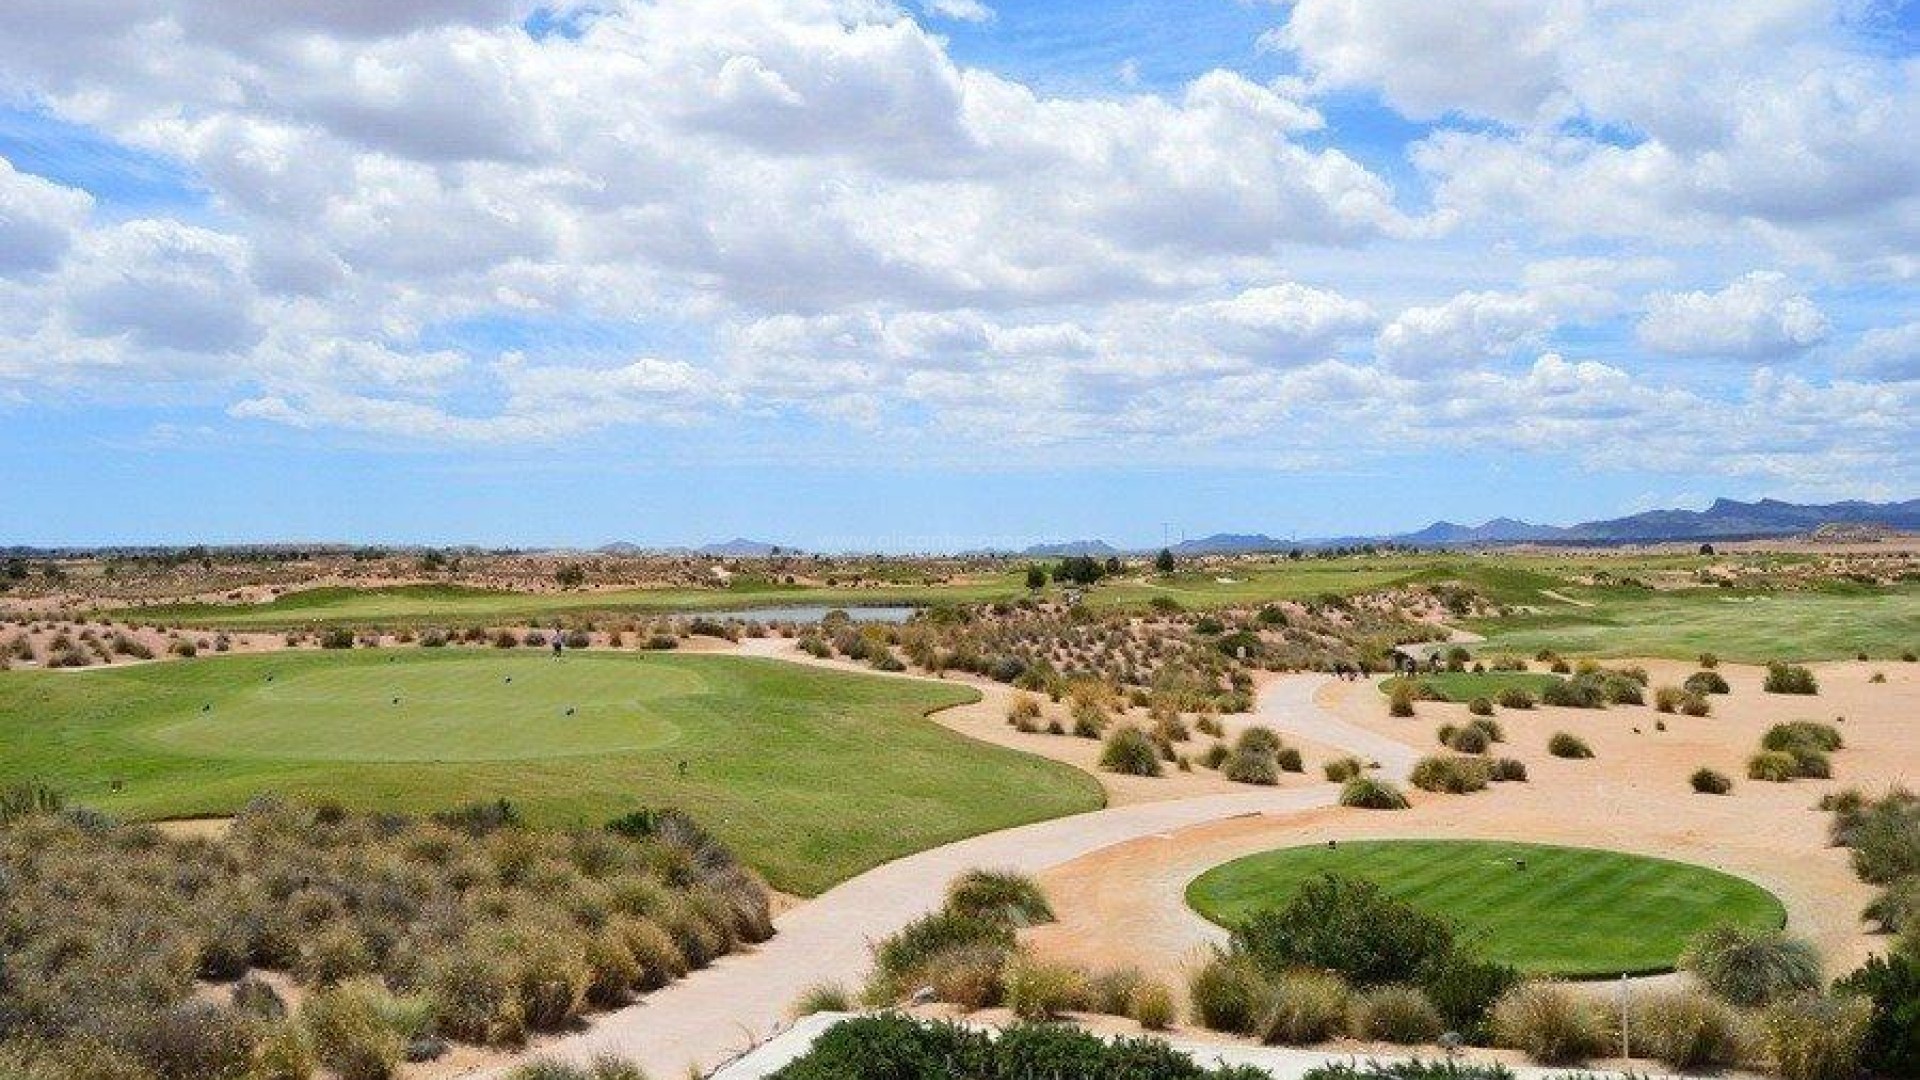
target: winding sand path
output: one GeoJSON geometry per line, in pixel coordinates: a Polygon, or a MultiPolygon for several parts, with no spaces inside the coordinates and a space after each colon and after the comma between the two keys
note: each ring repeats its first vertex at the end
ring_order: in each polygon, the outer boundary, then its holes
{"type": "MultiPolygon", "coordinates": [[[[1332,784],[1255,790],[1135,803],[974,837],[896,860],[852,879],[776,918],[777,936],[755,950],[731,956],[620,1011],[594,1018],[587,1030],[534,1048],[539,1055],[579,1064],[609,1053],[633,1059],[654,1076],[682,1075],[691,1063],[709,1068],[767,1038],[783,1025],[786,1009],[812,984],[846,979],[868,969],[871,944],[940,905],[948,881],[968,869],[987,866],[1035,874],[1118,844],[1167,835],[1196,825],[1269,814],[1289,814],[1332,806],[1338,793],[1332,784]]],[[[1262,687],[1260,717],[1274,726],[1379,759],[1385,764],[1412,761],[1412,750],[1324,713],[1314,696],[1330,677],[1304,675],[1273,678],[1262,687]]],[[[489,1078],[506,1073],[508,1065],[467,1074],[489,1078]]]]}

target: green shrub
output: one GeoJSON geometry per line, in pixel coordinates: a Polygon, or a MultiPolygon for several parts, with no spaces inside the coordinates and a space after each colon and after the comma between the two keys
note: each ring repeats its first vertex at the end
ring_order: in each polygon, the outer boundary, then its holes
{"type": "Polygon", "coordinates": [[[1554,733],[1548,743],[1548,752],[1554,756],[1569,759],[1590,759],[1595,755],[1586,742],[1577,736],[1564,732],[1554,733]]]}
{"type": "Polygon", "coordinates": [[[1489,748],[1491,741],[1483,729],[1472,726],[1444,731],[1441,742],[1454,751],[1467,754],[1482,754],[1489,748]]]}
{"type": "Polygon", "coordinates": [[[1795,752],[1803,749],[1824,752],[1833,752],[1844,748],[1844,740],[1838,729],[1833,725],[1810,721],[1794,721],[1773,726],[1762,736],[1762,748],[1771,751],[1795,752]]]}
{"type": "Polygon", "coordinates": [[[1326,761],[1323,766],[1324,775],[1329,782],[1341,783],[1362,776],[1366,770],[1366,764],[1357,757],[1347,756],[1326,761]]]}
{"type": "Polygon", "coordinates": [[[1812,695],[1818,692],[1817,680],[1811,671],[1803,666],[1775,662],[1769,664],[1762,688],[1767,692],[1781,694],[1812,695]]]}
{"type": "Polygon", "coordinates": [[[1424,1060],[1416,1058],[1404,1060],[1333,1061],[1307,1069],[1301,1075],[1301,1080],[1514,1080],[1514,1071],[1503,1064],[1455,1060],[1424,1060]]]}
{"type": "Polygon", "coordinates": [[[1389,703],[1389,711],[1391,716],[1404,718],[1415,716],[1414,702],[1416,697],[1416,690],[1412,683],[1402,680],[1395,684],[1390,694],[1389,703]]]}
{"type": "Polygon", "coordinates": [[[1778,1001],[1766,1009],[1760,1021],[1766,1050],[1777,1074],[1785,1080],[1852,1080],[1858,1071],[1871,1022],[1872,1004],[1858,997],[1830,997],[1806,994],[1778,1001]]]}
{"type": "Polygon", "coordinates": [[[1749,779],[1773,782],[1788,782],[1800,775],[1801,763],[1793,754],[1783,751],[1763,751],[1749,758],[1747,766],[1747,775],[1749,779]]]}
{"type": "Polygon", "coordinates": [[[1143,979],[1131,992],[1127,1005],[1126,1015],[1147,1030],[1159,1031],[1169,1029],[1178,1018],[1176,1003],[1172,991],[1162,983],[1143,979]]]}
{"type": "Polygon", "coordinates": [[[1691,973],[1702,986],[1718,997],[1740,1007],[1756,1007],[1817,989],[1820,984],[1820,963],[1817,951],[1809,941],[1782,931],[1751,931],[1732,926],[1719,926],[1699,934],[1680,955],[1680,966],[1691,973]]]}
{"type": "Polygon", "coordinates": [[[1283,973],[1270,984],[1258,1026],[1258,1035],[1265,1044],[1300,1045],[1322,1042],[1334,1037],[1345,1029],[1352,994],[1344,980],[1328,972],[1301,969],[1283,973]]]}
{"type": "Polygon", "coordinates": [[[1302,967],[1332,971],[1365,988],[1413,980],[1424,965],[1448,954],[1452,947],[1452,933],[1445,922],[1389,896],[1376,884],[1366,880],[1325,875],[1305,882],[1284,906],[1257,912],[1232,932],[1233,947],[1272,973],[1302,967]]]}
{"type": "Polygon", "coordinates": [[[1664,686],[1657,689],[1654,696],[1654,706],[1657,712],[1670,714],[1675,713],[1687,696],[1687,692],[1678,687],[1664,686]]]}
{"type": "Polygon", "coordinates": [[[381,1014],[379,1000],[387,993],[376,981],[362,980],[340,984],[311,996],[301,1010],[301,1016],[312,1039],[317,1060],[344,1080],[387,1080],[396,1074],[404,1052],[404,1037],[387,1024],[381,1014]]]}
{"type": "Polygon", "coordinates": [[[1496,698],[1498,705],[1502,708],[1521,710],[1529,710],[1535,707],[1536,699],[1530,691],[1520,687],[1511,687],[1501,690],[1496,698]]]}
{"type": "Polygon", "coordinates": [[[1920,1077],[1920,957],[1897,954],[1871,957],[1866,964],[1835,985],[1837,991],[1869,1002],[1871,1014],[1863,1045],[1862,1062],[1869,1072],[1885,1077],[1920,1077]]]}
{"type": "Polygon", "coordinates": [[[869,997],[888,1001],[897,999],[923,981],[927,966],[942,954],[978,945],[1001,955],[1011,953],[1014,945],[1014,932],[1011,925],[997,919],[974,918],[946,910],[921,917],[875,946],[875,971],[869,997]]]}
{"type": "Polygon", "coordinates": [[[1367,777],[1357,777],[1346,782],[1342,789],[1339,800],[1341,806],[1373,810],[1403,810],[1409,807],[1408,801],[1398,788],[1388,782],[1367,777]]]}
{"type": "Polygon", "coordinates": [[[1473,715],[1483,717],[1491,716],[1494,712],[1494,702],[1486,696],[1476,696],[1469,701],[1468,710],[1473,715]]]}
{"type": "Polygon", "coordinates": [[[506,1080],[646,1080],[645,1074],[636,1065],[609,1055],[596,1058],[590,1066],[585,1068],[547,1059],[536,1059],[515,1068],[506,1074],[506,1080]]]}
{"type": "Polygon", "coordinates": [[[1202,754],[1201,761],[1205,767],[1217,770],[1224,770],[1225,763],[1233,756],[1230,748],[1223,742],[1215,742],[1202,754]]]}
{"type": "Polygon", "coordinates": [[[526,1024],[521,1005],[514,989],[511,965],[505,960],[480,951],[456,949],[434,959],[428,966],[423,988],[440,1004],[436,1022],[438,1031],[448,1038],[477,1044],[506,1045],[519,1043],[525,1036],[526,1024]]]}
{"type": "Polygon", "coordinates": [[[1689,676],[1682,684],[1683,689],[1688,692],[1700,694],[1730,694],[1730,687],[1723,675],[1711,670],[1703,670],[1689,676]]]}
{"type": "Polygon", "coordinates": [[[1489,779],[1494,782],[1525,782],[1528,778],[1527,765],[1515,758],[1500,758],[1489,762],[1489,779]]]}
{"type": "Polygon", "coordinates": [[[1300,773],[1304,772],[1304,763],[1302,755],[1298,749],[1291,747],[1284,747],[1274,755],[1276,766],[1283,772],[1300,773]]]}
{"type": "Polygon", "coordinates": [[[1418,985],[1443,1018],[1448,1029],[1458,1032],[1471,1042],[1486,1042],[1490,1037],[1488,1023],[1493,1005],[1521,981],[1519,973],[1510,966],[1474,956],[1456,947],[1446,954],[1428,961],[1418,972],[1418,985]]]}
{"type": "Polygon", "coordinates": [[[1688,691],[1683,697],[1680,703],[1680,712],[1691,717],[1704,717],[1710,715],[1712,707],[1710,700],[1704,695],[1688,691]]]}
{"type": "Polygon", "coordinates": [[[853,1010],[854,1004],[852,996],[844,986],[838,983],[825,982],[814,984],[805,990],[789,1009],[789,1014],[796,1019],[823,1012],[849,1012],[853,1010]]]}
{"type": "Polygon", "coordinates": [[[1422,790],[1453,794],[1463,794],[1484,790],[1489,782],[1488,764],[1482,759],[1453,756],[1429,756],[1416,763],[1409,777],[1411,783],[1422,790]]]}
{"type": "Polygon", "coordinates": [[[1633,999],[1630,1030],[1634,1046],[1641,1056],[1650,1057],[1679,1072],[1713,1071],[1739,1064],[1744,1058],[1748,1040],[1742,1015],[1720,1000],[1691,989],[1671,989],[1642,994],[1633,999]]]}
{"type": "Polygon", "coordinates": [[[1221,772],[1230,781],[1254,785],[1269,786],[1278,784],[1279,772],[1277,761],[1273,755],[1237,749],[1230,753],[1221,766],[1221,772]]]}
{"type": "Polygon", "coordinates": [[[265,1031],[259,1039],[249,1080],[310,1080],[318,1065],[310,1037],[304,1027],[291,1023],[276,1023],[265,1031]]]}
{"type": "Polygon", "coordinates": [[[1265,1080],[1264,1075],[1246,1068],[1204,1068],[1158,1039],[1117,1039],[1110,1041],[1068,1026],[1017,1024],[994,1036],[940,1021],[924,1021],[896,1013],[848,1019],[827,1031],[803,1057],[781,1068],[769,1080],[952,1080],[956,1078],[1113,1078],[1117,1080],[1265,1080]]]}
{"type": "Polygon", "coordinates": [[[189,1000],[150,1015],[129,1034],[129,1048],[164,1080],[239,1080],[246,1076],[255,1052],[256,1028],[250,1017],[232,1008],[201,1001],[189,1000]]]}
{"type": "Polygon", "coordinates": [[[1909,925],[1920,925],[1920,876],[1910,876],[1896,880],[1884,888],[1863,910],[1862,917],[1874,922],[1882,933],[1899,934],[1909,925]]]}
{"type": "Polygon", "coordinates": [[[986,942],[946,949],[931,956],[916,971],[915,982],[931,988],[934,999],[952,1004],[969,1011],[1000,1005],[1005,996],[1004,974],[1009,954],[1005,949],[986,942]]]}
{"type": "Polygon", "coordinates": [[[1055,1019],[1064,1013],[1084,1008],[1087,1000],[1087,978],[1075,968],[1040,961],[1017,953],[1007,964],[1002,974],[1006,1005],[1020,1019],[1034,1021],[1055,1019]]]}
{"type": "Polygon", "coordinates": [[[946,910],[965,918],[1000,921],[1015,927],[1026,927],[1054,921],[1055,914],[1038,883],[1029,876],[1012,871],[997,871],[974,869],[964,873],[950,882],[946,895],[946,910]]]}
{"type": "Polygon", "coordinates": [[[1580,708],[1602,708],[1606,702],[1605,688],[1601,681],[1584,676],[1580,676],[1551,684],[1544,688],[1541,694],[1542,703],[1554,706],[1580,708]]]}
{"type": "Polygon", "coordinates": [[[1136,968],[1127,967],[1107,971],[1087,978],[1085,1010],[1098,1014],[1112,1016],[1126,1016],[1133,992],[1144,982],[1144,975],[1136,968]]]}
{"type": "Polygon", "coordinates": [[[1849,847],[1854,871],[1863,880],[1872,884],[1887,885],[1907,877],[1920,876],[1920,798],[1902,789],[1897,789],[1874,801],[1861,798],[1852,806],[1836,806],[1831,835],[1835,843],[1849,847]]]}
{"type": "Polygon", "coordinates": [[[1268,988],[1268,976],[1251,956],[1216,953],[1194,971],[1188,987],[1194,1021],[1206,1029],[1244,1035],[1251,1034],[1260,1019],[1268,988]]]}
{"type": "Polygon", "coordinates": [[[1552,1065],[1575,1064],[1607,1052],[1607,1024],[1595,1000],[1559,983],[1536,981],[1521,984],[1507,993],[1493,1007],[1490,1024],[1497,1046],[1520,1050],[1537,1062],[1552,1065]]]}
{"type": "Polygon", "coordinates": [[[1359,994],[1354,1001],[1351,1016],[1351,1034],[1358,1039],[1403,1044],[1423,1044],[1433,1042],[1445,1029],[1445,1021],[1423,992],[1416,987],[1407,985],[1387,985],[1359,994]]]}
{"type": "Polygon", "coordinates": [[[1731,791],[1733,784],[1732,780],[1723,774],[1703,766],[1692,773],[1689,781],[1693,791],[1700,794],[1725,795],[1731,791]]]}
{"type": "Polygon", "coordinates": [[[1285,745],[1280,737],[1271,728],[1255,725],[1245,729],[1236,740],[1235,749],[1244,753],[1263,754],[1275,754],[1285,745]]]}
{"type": "Polygon", "coordinates": [[[1158,777],[1163,773],[1158,749],[1152,740],[1138,727],[1129,724],[1117,727],[1107,736],[1099,760],[1100,767],[1119,774],[1147,777],[1158,777]]]}

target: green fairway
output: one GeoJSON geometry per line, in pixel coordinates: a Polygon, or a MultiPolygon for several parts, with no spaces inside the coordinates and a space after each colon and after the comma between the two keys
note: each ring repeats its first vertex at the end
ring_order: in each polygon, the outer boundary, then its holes
{"type": "Polygon", "coordinates": [[[1763,593],[1718,589],[1696,589],[1660,592],[1632,589],[1561,589],[1591,606],[1542,604],[1544,610],[1473,624],[1489,640],[1475,651],[1532,654],[1543,647],[1564,653],[1616,657],[1650,656],[1688,658],[1710,651],[1725,659],[1750,662],[1849,658],[1860,652],[1888,660],[1920,645],[1920,586],[1910,584],[1886,589],[1836,587],[1763,593]]]}
{"type": "MultiPolygon", "coordinates": [[[[1563,680],[1558,676],[1541,673],[1517,672],[1441,672],[1419,676],[1416,681],[1432,689],[1448,702],[1465,703],[1477,697],[1493,698],[1506,689],[1523,689],[1538,697],[1546,688],[1563,680]]],[[[1390,678],[1381,681],[1378,686],[1383,693],[1391,693],[1400,679],[1390,678]]]]}
{"type": "Polygon", "coordinates": [[[479,799],[510,798],[535,824],[596,824],[641,806],[682,808],[696,816],[780,888],[809,895],[880,862],[966,836],[1098,807],[1103,799],[1096,780],[1065,765],[971,741],[922,718],[929,711],[975,699],[966,687],[828,671],[768,660],[699,655],[574,653],[563,659],[527,652],[410,649],[231,657],[88,671],[0,673],[0,782],[38,777],[64,789],[74,801],[123,816],[152,817],[224,814],[261,791],[355,806],[425,812],[479,799]]]}
{"type": "Polygon", "coordinates": [[[875,606],[973,602],[1012,599],[1025,590],[1019,580],[1009,574],[961,584],[927,585],[904,584],[856,588],[779,586],[759,579],[739,578],[728,588],[699,589],[674,588],[547,592],[516,592],[445,585],[415,585],[380,588],[323,587],[290,592],[265,604],[185,604],[120,609],[114,616],[132,621],[239,630],[308,628],[330,626],[458,626],[540,622],[556,618],[604,615],[654,615],[782,606],[875,606]]]}
{"type": "Polygon", "coordinates": [[[1371,880],[1395,897],[1454,922],[1459,933],[1490,956],[1532,974],[1588,978],[1670,971],[1688,940],[1704,929],[1722,923],[1770,929],[1784,924],[1785,909],[1770,893],[1743,879],[1693,865],[1599,850],[1491,841],[1351,841],[1332,849],[1321,846],[1290,848],[1253,855],[1213,868],[1189,884],[1188,903],[1210,920],[1229,927],[1266,907],[1284,904],[1306,879],[1328,873],[1371,880]]]}

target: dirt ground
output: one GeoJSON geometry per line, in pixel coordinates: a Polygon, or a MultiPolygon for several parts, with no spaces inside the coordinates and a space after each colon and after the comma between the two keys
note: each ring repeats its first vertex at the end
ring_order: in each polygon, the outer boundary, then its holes
{"type": "MultiPolygon", "coordinates": [[[[1493,838],[1592,846],[1689,861],[1746,877],[1773,891],[1788,909],[1790,928],[1815,940],[1832,974],[1850,970],[1881,945],[1857,916],[1875,891],[1853,877],[1845,851],[1827,845],[1828,816],[1814,807],[1823,794],[1852,786],[1872,791],[1914,782],[1920,771],[1920,664],[1850,662],[1816,665],[1820,695],[1801,697],[1763,693],[1760,667],[1722,666],[1733,693],[1714,697],[1714,715],[1703,718],[1664,715],[1645,708],[1500,710],[1508,741],[1496,752],[1526,761],[1531,780],[1461,797],[1412,792],[1414,807],[1399,813],[1330,809],[1283,817],[1248,818],[1205,825],[1096,852],[1042,875],[1061,922],[1031,931],[1031,944],[1045,956],[1099,970],[1133,965],[1178,982],[1220,933],[1186,907],[1183,892],[1193,877],[1225,861],[1273,848],[1348,838],[1493,838]],[[1775,784],[1745,780],[1744,766],[1767,726],[1802,719],[1838,722],[1848,746],[1833,756],[1835,779],[1775,784]],[[1736,778],[1733,794],[1718,797],[1693,794],[1687,777],[1703,764],[1736,778]],[[1547,755],[1545,743],[1558,730],[1586,738],[1597,757],[1577,762],[1547,755]]],[[[1371,683],[1332,683],[1321,691],[1320,704],[1353,723],[1434,752],[1436,726],[1469,718],[1464,706],[1422,702],[1414,719],[1389,718],[1386,699],[1371,683]]],[[[1690,665],[1648,661],[1653,686],[1676,684],[1694,670],[1690,665]]]]}

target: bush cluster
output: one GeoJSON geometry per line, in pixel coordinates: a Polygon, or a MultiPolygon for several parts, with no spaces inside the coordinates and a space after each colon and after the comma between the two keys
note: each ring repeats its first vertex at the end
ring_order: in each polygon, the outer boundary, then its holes
{"type": "Polygon", "coordinates": [[[946,1022],[922,1020],[899,1014],[885,1014],[848,1019],[828,1030],[805,1055],[776,1071],[770,1080],[939,1080],[1032,1077],[1112,1077],[1130,1080],[1268,1080],[1265,1073],[1250,1067],[1204,1067],[1159,1039],[1121,1038],[1110,1041],[1071,1027],[1024,1023],[993,1034],[946,1022]]]}
{"type": "Polygon", "coordinates": [[[544,833],[519,826],[496,803],[437,822],[256,799],[220,839],[172,839],[149,827],[116,825],[92,813],[62,810],[45,794],[21,792],[0,800],[0,880],[7,883],[6,978],[0,980],[0,1013],[10,1042],[34,1047],[28,1075],[72,1051],[122,1056],[127,1080],[236,1077],[234,1061],[278,1061],[269,1075],[304,1076],[315,1060],[346,1080],[382,1080],[409,1054],[430,1055],[444,1040],[515,1045],[532,1032],[564,1029],[588,1009],[615,1007],[772,930],[765,888],[689,820],[664,812],[640,839],[601,830],[544,833]],[[308,988],[304,1007],[292,1016],[255,970],[281,971],[308,988]],[[232,983],[231,1004],[212,1004],[194,995],[200,981],[232,983]]]}
{"type": "Polygon", "coordinates": [[[1769,664],[1763,683],[1763,690],[1771,693],[1801,695],[1813,695],[1818,693],[1817,681],[1811,670],[1803,666],[1775,662],[1769,664]]]}
{"type": "Polygon", "coordinates": [[[1518,981],[1513,969],[1481,960],[1456,941],[1448,923],[1391,898],[1370,881],[1328,876],[1307,882],[1286,905],[1257,913],[1234,930],[1229,944],[1194,972],[1188,988],[1196,1022],[1208,1028],[1256,1037],[1271,1043],[1315,1043],[1345,1033],[1359,1037],[1424,1041],[1443,1029],[1481,1035],[1492,1003],[1518,981]]]}

